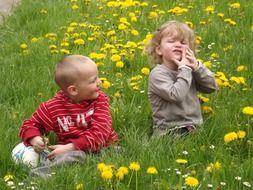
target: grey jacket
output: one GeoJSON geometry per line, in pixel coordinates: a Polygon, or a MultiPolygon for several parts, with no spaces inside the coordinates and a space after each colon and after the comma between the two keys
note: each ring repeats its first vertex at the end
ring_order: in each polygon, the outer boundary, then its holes
{"type": "Polygon", "coordinates": [[[197,96],[197,91],[204,93],[210,93],[216,91],[217,87],[213,73],[203,65],[199,62],[199,68],[194,72],[190,69],[186,67],[182,67],[175,71],[171,70],[164,65],[157,65],[151,72],[149,78],[149,87],[148,92],[150,103],[151,103],[154,128],[159,128],[163,129],[172,128],[176,126],[189,125],[199,125],[203,122],[199,100],[197,96]]]}

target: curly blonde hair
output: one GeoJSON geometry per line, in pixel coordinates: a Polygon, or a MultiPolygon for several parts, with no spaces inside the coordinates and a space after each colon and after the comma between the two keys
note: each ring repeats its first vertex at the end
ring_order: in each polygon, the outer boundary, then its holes
{"type": "Polygon", "coordinates": [[[162,59],[161,55],[158,55],[156,51],[156,48],[160,46],[161,41],[164,37],[177,35],[175,36],[177,40],[187,40],[189,43],[189,48],[195,52],[195,38],[194,31],[189,27],[185,24],[181,22],[175,21],[168,21],[160,26],[154,33],[152,38],[149,44],[147,44],[145,48],[145,52],[152,58],[155,64],[160,64],[162,63],[162,59]]]}

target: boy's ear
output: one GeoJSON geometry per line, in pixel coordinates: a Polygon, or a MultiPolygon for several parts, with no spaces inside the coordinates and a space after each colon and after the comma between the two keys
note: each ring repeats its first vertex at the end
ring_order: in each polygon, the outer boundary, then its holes
{"type": "Polygon", "coordinates": [[[67,91],[70,95],[74,96],[78,94],[78,90],[75,85],[70,85],[69,87],[68,85],[67,91]]]}
{"type": "Polygon", "coordinates": [[[158,55],[162,55],[161,51],[160,50],[160,46],[157,46],[155,49],[155,50],[158,55]]]}

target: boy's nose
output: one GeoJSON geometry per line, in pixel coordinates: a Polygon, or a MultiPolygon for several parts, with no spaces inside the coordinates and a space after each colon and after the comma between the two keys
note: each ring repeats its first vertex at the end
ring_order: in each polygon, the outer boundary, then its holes
{"type": "Polygon", "coordinates": [[[101,81],[98,77],[97,82],[97,86],[100,86],[101,85],[101,81]]]}
{"type": "Polygon", "coordinates": [[[182,44],[180,41],[175,41],[175,45],[178,46],[180,46],[181,48],[182,44]]]}

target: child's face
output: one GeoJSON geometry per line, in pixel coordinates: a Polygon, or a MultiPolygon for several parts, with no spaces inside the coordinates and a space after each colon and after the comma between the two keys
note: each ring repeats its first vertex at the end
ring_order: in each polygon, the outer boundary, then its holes
{"type": "Polygon", "coordinates": [[[189,48],[189,42],[188,40],[178,36],[177,33],[174,33],[173,35],[162,37],[160,45],[156,48],[156,52],[162,57],[163,63],[173,63],[172,59],[181,60],[182,58],[182,54],[185,49],[189,48]]]}
{"type": "Polygon", "coordinates": [[[98,77],[98,72],[97,67],[92,61],[91,63],[85,64],[85,66],[82,71],[82,74],[76,84],[77,85],[75,85],[78,91],[78,94],[76,95],[76,99],[79,101],[96,99],[98,97],[98,93],[100,86],[101,82],[99,78],[98,77]]]}

